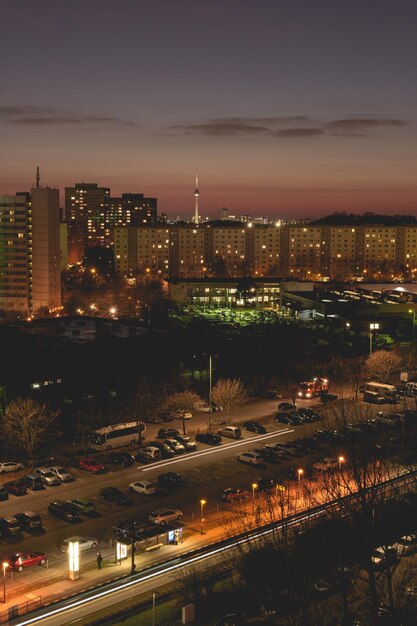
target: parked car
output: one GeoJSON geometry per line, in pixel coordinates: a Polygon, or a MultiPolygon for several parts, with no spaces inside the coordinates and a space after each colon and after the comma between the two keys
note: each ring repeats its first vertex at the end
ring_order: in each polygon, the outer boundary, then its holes
{"type": "Polygon", "coordinates": [[[320,415],[312,409],[308,407],[302,407],[297,410],[298,414],[302,416],[305,420],[309,422],[318,421],[322,419],[320,415]]]}
{"type": "Polygon", "coordinates": [[[224,410],[223,406],[217,403],[212,401],[211,407],[212,405],[212,410],[215,412],[220,412],[224,410]]]}
{"type": "Polygon", "coordinates": [[[139,481],[133,482],[129,484],[129,490],[132,492],[145,495],[152,495],[156,493],[156,489],[155,485],[151,482],[146,480],[139,481]]]}
{"type": "Polygon", "coordinates": [[[417,534],[411,534],[403,536],[390,546],[395,551],[398,556],[404,556],[414,554],[417,550],[417,534]]]}
{"type": "Polygon", "coordinates": [[[101,499],[106,500],[112,503],[125,506],[132,505],[132,501],[119,489],[114,487],[107,487],[100,490],[99,493],[101,499]]]}
{"type": "Polygon", "coordinates": [[[173,417],[171,413],[166,411],[167,412],[162,412],[160,415],[161,420],[165,422],[169,422],[173,421],[173,417]]]}
{"type": "Polygon", "coordinates": [[[227,488],[222,491],[221,498],[223,502],[230,502],[239,501],[243,499],[247,499],[249,496],[249,491],[239,488],[227,488]]]}
{"type": "Polygon", "coordinates": [[[24,465],[21,463],[10,461],[6,461],[4,462],[0,462],[0,474],[16,471],[17,470],[24,469],[24,465]]]}
{"type": "Polygon", "coordinates": [[[391,414],[381,411],[376,414],[375,419],[376,422],[383,424],[387,426],[395,427],[401,423],[403,416],[399,414],[391,414]]]}
{"type": "Polygon", "coordinates": [[[182,519],[183,513],[179,510],[164,508],[160,508],[151,513],[148,518],[149,522],[155,524],[160,525],[164,525],[170,522],[174,521],[178,521],[182,519]]]}
{"type": "Polygon", "coordinates": [[[190,451],[194,451],[197,449],[197,445],[195,441],[191,439],[192,438],[188,435],[177,435],[173,438],[175,439],[181,444],[185,447],[185,451],[190,452],[190,451]]]}
{"type": "Polygon", "coordinates": [[[73,499],[68,501],[68,503],[77,509],[77,510],[85,515],[92,515],[96,514],[96,510],[94,504],[89,500],[85,498],[79,498],[77,499],[73,499]]]}
{"type": "Polygon", "coordinates": [[[44,489],[44,485],[42,480],[41,477],[36,474],[29,474],[25,476],[22,479],[25,485],[30,489],[34,491],[38,490],[42,490],[44,489]]]}
{"type": "Polygon", "coordinates": [[[244,429],[248,431],[253,432],[257,434],[263,434],[267,432],[265,427],[257,422],[252,420],[251,420],[244,423],[244,429]]]}
{"type": "Polygon", "coordinates": [[[162,453],[159,447],[151,446],[146,446],[148,447],[141,448],[137,454],[135,458],[139,461],[159,461],[162,457],[162,453]]]}
{"type": "Polygon", "coordinates": [[[171,414],[173,418],[174,419],[187,420],[191,419],[193,415],[190,411],[184,411],[179,410],[175,411],[172,411],[171,414]]]}
{"type": "Polygon", "coordinates": [[[39,565],[43,565],[47,562],[48,558],[46,554],[39,552],[31,551],[33,552],[22,552],[11,554],[6,561],[11,569],[20,572],[24,569],[32,566],[39,565]]]}
{"type": "Polygon", "coordinates": [[[218,431],[218,435],[222,437],[226,437],[234,439],[240,439],[241,437],[241,430],[239,427],[235,426],[226,426],[224,427],[218,431]]]}
{"type": "Polygon", "coordinates": [[[208,413],[213,411],[212,407],[209,404],[205,402],[201,402],[194,405],[194,408],[196,411],[208,413]]]}
{"type": "Polygon", "coordinates": [[[338,396],[335,394],[326,392],[322,392],[320,395],[320,401],[324,403],[331,402],[329,401],[334,401],[338,399],[338,396]]]}
{"type": "Polygon", "coordinates": [[[367,403],[380,404],[384,404],[387,402],[386,401],[385,397],[381,395],[376,392],[370,391],[364,391],[363,401],[367,403]]]}
{"type": "Polygon", "coordinates": [[[261,390],[258,394],[261,398],[268,399],[281,399],[282,395],[277,392],[276,390],[270,389],[264,389],[266,390],[261,390]]]}
{"type": "Polygon", "coordinates": [[[22,530],[28,531],[41,530],[42,528],[42,523],[41,516],[37,513],[30,511],[26,511],[24,512],[15,514],[15,517],[18,521],[20,525],[22,530]]]}
{"type": "Polygon", "coordinates": [[[249,451],[247,452],[240,453],[236,455],[236,460],[240,462],[250,464],[257,465],[261,465],[263,461],[263,460],[260,454],[256,452],[249,451]]]}
{"type": "Polygon", "coordinates": [[[61,482],[57,475],[56,475],[47,467],[37,467],[34,471],[35,474],[39,476],[44,484],[48,486],[57,486],[61,484],[61,482]]]}
{"type": "Polygon", "coordinates": [[[56,476],[57,476],[60,481],[64,483],[74,481],[75,478],[73,474],[61,466],[52,466],[51,468],[50,466],[50,471],[56,476]]]}
{"type": "Polygon", "coordinates": [[[209,432],[204,432],[202,433],[197,433],[196,436],[196,441],[201,443],[205,443],[211,445],[218,445],[222,442],[222,437],[218,434],[213,433],[209,432]]]}
{"type": "Polygon", "coordinates": [[[147,423],[158,424],[162,423],[164,420],[159,416],[150,416],[146,419],[147,423]]]}
{"type": "Polygon", "coordinates": [[[162,456],[162,458],[171,458],[175,456],[175,452],[166,444],[161,441],[155,440],[149,442],[148,447],[154,447],[158,448],[161,452],[162,456]]]}
{"type": "Polygon", "coordinates": [[[165,472],[167,473],[160,474],[157,479],[159,486],[164,487],[170,489],[174,489],[178,488],[182,486],[182,476],[174,472],[165,472]]]}
{"type": "Polygon", "coordinates": [[[105,463],[113,465],[117,465],[123,467],[131,467],[135,460],[133,455],[126,452],[114,452],[107,454],[104,458],[105,463]]]}
{"type": "Polygon", "coordinates": [[[174,437],[179,434],[180,434],[177,428],[168,428],[163,428],[159,429],[157,437],[162,440],[168,438],[174,437]]]}
{"type": "Polygon", "coordinates": [[[4,484],[4,488],[8,491],[9,494],[17,496],[21,496],[27,494],[27,489],[25,483],[21,480],[17,480],[13,481],[10,481],[4,484]]]}
{"type": "Polygon", "coordinates": [[[177,439],[172,438],[168,438],[162,441],[167,445],[171,447],[175,454],[181,454],[185,452],[185,446],[178,441],[177,439]]]}
{"type": "Polygon", "coordinates": [[[97,460],[92,457],[84,457],[79,460],[79,466],[80,468],[89,472],[93,474],[100,474],[106,472],[106,467],[101,463],[97,460]]]}
{"type": "Polygon", "coordinates": [[[19,521],[13,516],[7,516],[0,519],[0,532],[3,537],[11,538],[21,534],[21,527],[19,521]]]}
{"type": "Polygon", "coordinates": [[[278,411],[295,411],[297,407],[296,406],[296,405],[290,402],[282,402],[278,404],[278,411]]]}
{"type": "Polygon", "coordinates": [[[4,501],[8,499],[9,498],[9,494],[7,489],[3,486],[1,486],[0,489],[0,501],[4,501]]]}
{"type": "Polygon", "coordinates": [[[277,483],[277,481],[271,478],[264,478],[262,477],[255,481],[258,486],[257,489],[258,492],[268,492],[280,490],[285,490],[285,487],[282,485],[277,483]]]}
{"type": "Polygon", "coordinates": [[[79,513],[76,507],[69,503],[61,500],[54,500],[48,505],[48,509],[49,513],[53,516],[72,523],[80,522],[81,520],[79,513]]]}
{"type": "Polygon", "coordinates": [[[96,538],[88,537],[77,536],[73,536],[63,540],[60,546],[60,550],[65,553],[68,553],[70,543],[78,543],[79,550],[83,551],[91,549],[96,549],[98,546],[98,541],[96,538]]]}

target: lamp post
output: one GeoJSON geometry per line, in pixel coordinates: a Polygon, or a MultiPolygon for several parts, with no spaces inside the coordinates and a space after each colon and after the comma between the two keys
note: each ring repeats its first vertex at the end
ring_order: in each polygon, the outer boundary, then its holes
{"type": "Polygon", "coordinates": [[[255,492],[258,487],[258,484],[254,482],[251,486],[252,488],[252,512],[254,515],[255,507],[255,492]]]}
{"type": "Polygon", "coordinates": [[[156,596],[159,595],[159,592],[153,592],[152,597],[152,626],[155,626],[155,616],[156,600],[156,596]]]}
{"type": "Polygon", "coordinates": [[[211,416],[212,408],[212,356],[210,353],[209,358],[209,405],[210,409],[209,416],[209,430],[211,430],[212,422],[211,416]]]}
{"type": "Polygon", "coordinates": [[[200,502],[200,533],[203,534],[204,534],[204,506],[206,505],[206,501],[205,499],[201,499],[200,502]]]}
{"type": "Polygon", "coordinates": [[[9,564],[8,562],[4,562],[2,563],[3,575],[3,602],[5,605],[6,601],[6,571],[9,566],[9,564]]]}
{"type": "Polygon", "coordinates": [[[339,473],[340,472],[341,472],[342,465],[345,461],[345,457],[341,455],[338,458],[339,473]]]}
{"type": "Polygon", "coordinates": [[[414,341],[415,335],[415,330],[416,314],[416,310],[410,309],[409,308],[408,312],[413,314],[413,322],[412,331],[412,338],[414,341]]]}
{"type": "Polygon", "coordinates": [[[380,325],[378,324],[380,323],[370,323],[369,326],[369,355],[373,354],[372,353],[373,347],[373,331],[379,330],[380,325]]]}

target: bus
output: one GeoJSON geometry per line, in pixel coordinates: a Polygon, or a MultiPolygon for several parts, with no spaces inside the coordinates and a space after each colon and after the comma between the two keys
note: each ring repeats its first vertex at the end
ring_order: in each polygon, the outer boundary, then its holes
{"type": "Polygon", "coordinates": [[[110,450],[114,448],[138,444],[140,439],[143,440],[145,436],[146,428],[145,424],[142,422],[126,422],[112,425],[94,431],[90,437],[90,447],[95,450],[110,450]]]}
{"type": "Polygon", "coordinates": [[[397,391],[395,386],[393,385],[372,381],[365,384],[364,392],[374,392],[386,398],[395,399],[397,396],[397,391]]]}

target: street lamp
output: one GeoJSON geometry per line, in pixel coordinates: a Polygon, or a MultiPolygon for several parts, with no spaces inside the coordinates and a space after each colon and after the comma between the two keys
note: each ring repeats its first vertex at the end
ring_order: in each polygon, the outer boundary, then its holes
{"type": "Polygon", "coordinates": [[[415,330],[416,314],[416,310],[410,309],[409,308],[408,312],[413,314],[413,320],[412,333],[412,337],[414,341],[415,335],[415,330]]]}
{"type": "Polygon", "coordinates": [[[200,502],[200,533],[203,534],[204,534],[204,506],[206,505],[206,501],[205,499],[201,499],[200,502]]]}
{"type": "Polygon", "coordinates": [[[6,571],[9,566],[9,564],[8,562],[4,562],[2,563],[3,573],[3,602],[5,605],[6,601],[6,571]]]}
{"type": "Polygon", "coordinates": [[[297,471],[298,484],[300,484],[302,476],[303,476],[304,472],[305,471],[301,468],[298,468],[297,471]]]}
{"type": "Polygon", "coordinates": [[[379,330],[380,327],[379,323],[370,323],[369,326],[369,352],[370,356],[372,354],[373,344],[373,332],[379,330]]]}
{"type": "Polygon", "coordinates": [[[338,458],[339,471],[341,471],[342,465],[345,461],[345,457],[341,455],[338,458]]]}
{"type": "Polygon", "coordinates": [[[258,484],[254,482],[251,486],[252,488],[252,511],[254,514],[255,500],[255,492],[258,487],[258,484]]]}
{"type": "Polygon", "coordinates": [[[152,597],[152,626],[155,626],[155,610],[156,600],[156,596],[159,595],[159,592],[153,592],[152,597]]]}

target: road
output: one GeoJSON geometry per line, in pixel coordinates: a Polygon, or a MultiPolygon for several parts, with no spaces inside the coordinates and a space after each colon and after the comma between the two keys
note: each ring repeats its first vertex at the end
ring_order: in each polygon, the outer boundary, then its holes
{"type": "MultiPolygon", "coordinates": [[[[248,403],[232,415],[232,422],[243,421],[250,418],[258,419],[266,425],[268,432],[264,435],[255,435],[244,431],[242,440],[236,441],[224,439],[222,445],[213,448],[200,443],[197,452],[147,465],[134,464],[131,468],[112,471],[106,474],[94,476],[75,469],[75,482],[53,487],[46,487],[42,492],[31,492],[21,497],[10,496],[9,500],[1,503],[1,516],[11,515],[21,511],[34,510],[43,516],[45,534],[38,536],[32,536],[25,533],[22,540],[11,543],[1,542],[1,555],[4,559],[13,551],[32,550],[46,552],[49,560],[49,571],[32,568],[16,574],[13,582],[9,581],[9,592],[17,591],[21,586],[66,570],[67,566],[66,556],[57,549],[62,540],[74,535],[91,536],[99,540],[99,548],[105,558],[112,558],[113,552],[109,540],[114,537],[110,528],[124,518],[129,517],[145,520],[151,511],[162,506],[178,508],[184,512],[184,522],[188,525],[198,526],[200,511],[200,498],[206,499],[205,517],[209,524],[211,519],[218,519],[222,511],[232,510],[233,505],[225,505],[219,498],[224,487],[235,486],[250,488],[252,482],[263,476],[283,479],[286,465],[266,465],[260,469],[237,463],[234,456],[240,451],[260,446],[268,442],[280,441],[285,442],[295,438],[310,435],[318,426],[317,422],[288,428],[274,421],[277,400],[248,403]],[[172,493],[161,491],[155,496],[130,495],[134,504],[130,507],[122,507],[101,501],[98,496],[99,489],[110,485],[126,490],[130,482],[143,478],[154,481],[161,472],[176,471],[183,475],[184,487],[177,492],[172,493]],[[93,518],[84,517],[81,523],[72,525],[51,517],[46,510],[49,502],[54,499],[67,500],[82,496],[93,500],[99,515],[93,518]]],[[[192,430],[203,428],[208,418],[207,413],[193,418],[192,430]]],[[[160,425],[149,425],[146,437],[148,441],[155,437],[160,425]]],[[[96,551],[89,551],[82,554],[83,563],[94,562],[96,551]]],[[[297,463],[303,464],[312,459],[297,459],[297,463]]],[[[313,406],[318,402],[304,401],[304,405],[313,406]]],[[[218,420],[223,413],[214,413],[212,417],[218,420]]],[[[10,473],[5,480],[10,480],[10,473]]]]}
{"type": "MultiPolygon", "coordinates": [[[[33,624],[43,624],[47,626],[61,626],[71,623],[76,623],[83,617],[131,599],[139,589],[141,594],[154,590],[169,582],[173,582],[181,576],[181,572],[189,570],[191,565],[198,567],[203,564],[206,569],[213,560],[218,563],[219,554],[223,560],[232,556],[238,545],[244,546],[248,541],[262,537],[266,537],[277,529],[285,525],[297,525],[312,516],[316,517],[324,514],[329,507],[338,506],[340,498],[330,503],[305,510],[286,519],[260,527],[255,527],[243,534],[195,551],[184,554],[182,558],[174,559],[164,564],[157,570],[150,568],[144,570],[131,578],[126,578],[109,585],[94,589],[72,599],[61,602],[41,610],[34,616],[29,615],[20,618],[13,623],[23,626],[29,626],[33,624]]],[[[403,476],[387,480],[384,489],[387,498],[391,492],[396,494],[403,489],[414,483],[415,477],[408,473],[403,476]]],[[[351,500],[356,496],[348,495],[346,499],[351,500]]]]}

